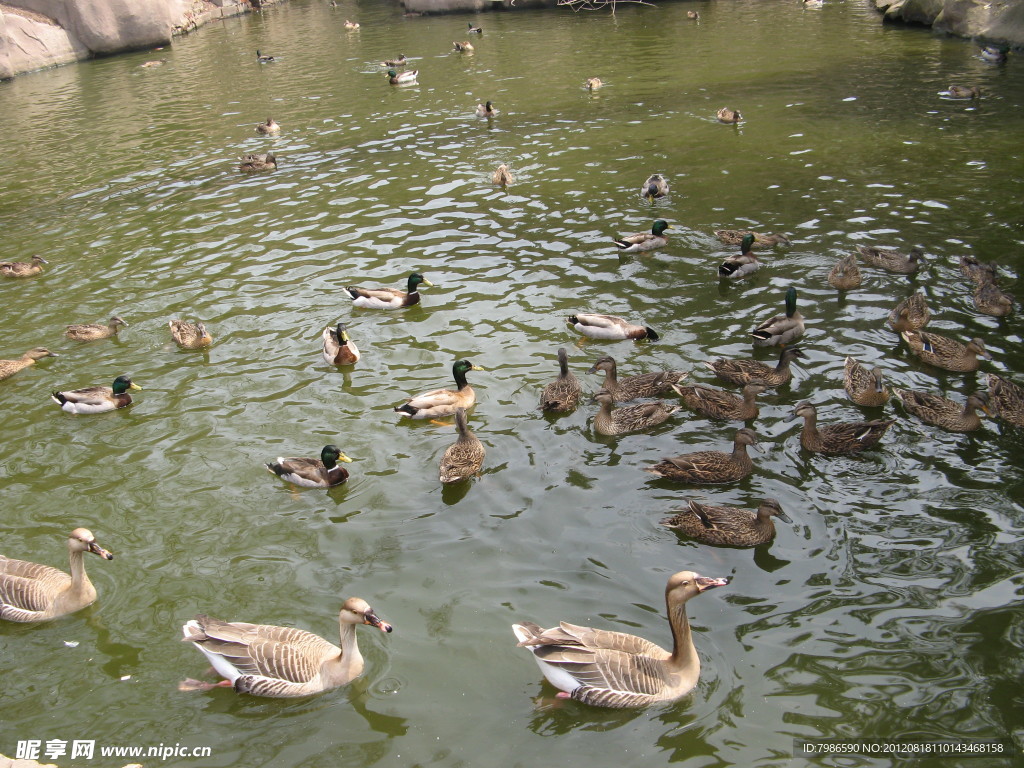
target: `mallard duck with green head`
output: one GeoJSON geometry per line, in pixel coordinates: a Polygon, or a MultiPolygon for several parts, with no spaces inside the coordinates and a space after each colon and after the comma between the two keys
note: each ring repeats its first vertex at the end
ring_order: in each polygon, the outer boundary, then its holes
{"type": "Polygon", "coordinates": [[[265,64],[272,63],[276,61],[275,57],[271,55],[263,55],[258,48],[256,51],[256,58],[257,62],[261,64],[265,64]]]}
{"type": "Polygon", "coordinates": [[[327,364],[336,366],[353,364],[360,359],[360,352],[348,334],[346,324],[338,322],[335,328],[328,326],[322,333],[323,346],[322,351],[322,357],[327,364]]]}
{"type": "Polygon", "coordinates": [[[459,433],[458,440],[447,448],[439,464],[439,479],[442,484],[452,484],[469,478],[479,473],[485,460],[486,450],[484,444],[469,430],[466,412],[464,408],[458,407],[455,412],[456,427],[459,433]]]}
{"type": "Polygon", "coordinates": [[[754,329],[751,334],[754,346],[784,346],[802,337],[805,329],[803,316],[796,310],[797,292],[794,287],[790,287],[787,291],[785,298],[786,311],[784,315],[776,315],[763,322],[754,329]]]}
{"type": "Polygon", "coordinates": [[[759,268],[760,263],[756,255],[752,250],[755,238],[753,234],[746,234],[740,246],[740,253],[727,257],[718,268],[718,274],[720,278],[734,279],[744,277],[753,273],[759,268]]]}
{"type": "Polygon", "coordinates": [[[801,402],[785,421],[803,418],[804,422],[800,437],[802,447],[809,451],[826,455],[840,455],[860,452],[877,444],[891,425],[895,423],[896,419],[855,422],[840,422],[821,427],[817,426],[817,410],[810,402],[801,402]]]}
{"type": "Polygon", "coordinates": [[[486,118],[490,118],[495,116],[498,114],[498,110],[494,109],[492,102],[486,101],[485,105],[478,103],[475,113],[477,117],[486,118]]]}
{"type": "Polygon", "coordinates": [[[24,352],[19,359],[10,359],[0,360],[0,380],[4,380],[9,378],[22,370],[35,364],[37,360],[47,357],[58,357],[58,355],[43,347],[37,347],[24,352]]]}
{"type": "Polygon", "coordinates": [[[620,340],[627,339],[638,340],[646,338],[656,342],[660,337],[652,328],[632,324],[620,317],[608,315],[587,313],[579,313],[569,317],[568,322],[580,333],[589,338],[608,340],[620,340]]]}
{"type": "Polygon", "coordinates": [[[391,85],[408,85],[417,83],[418,74],[418,70],[406,70],[399,72],[392,68],[386,74],[388,81],[391,85]]]}
{"type": "Polygon", "coordinates": [[[665,220],[659,219],[653,223],[651,231],[626,235],[614,241],[617,247],[623,252],[627,253],[648,251],[663,247],[668,243],[668,237],[663,233],[671,228],[665,220]]]}
{"type": "Polygon", "coordinates": [[[989,416],[993,415],[989,408],[989,396],[983,391],[976,392],[967,397],[966,402],[962,404],[932,393],[897,388],[893,390],[901,401],[905,410],[927,424],[939,427],[947,431],[963,433],[978,430],[982,425],[982,420],[978,413],[979,409],[989,416]]]}
{"type": "Polygon", "coordinates": [[[38,255],[33,255],[31,262],[16,262],[8,261],[0,262],[0,276],[14,278],[27,277],[39,274],[43,269],[42,265],[48,263],[46,259],[38,255]]]}
{"type": "Polygon", "coordinates": [[[776,534],[773,517],[777,517],[787,523],[793,523],[776,499],[766,498],[761,501],[756,511],[722,505],[704,504],[691,499],[687,503],[687,508],[661,521],[662,525],[700,542],[714,546],[749,547],[759,546],[772,541],[776,534]]]}
{"type": "Polygon", "coordinates": [[[132,398],[127,390],[142,390],[142,388],[133,382],[130,377],[121,375],[116,378],[111,387],[97,386],[68,391],[56,391],[52,393],[51,398],[65,412],[75,414],[92,414],[101,413],[125,407],[132,403],[132,398]]]}
{"type": "Polygon", "coordinates": [[[346,469],[338,465],[338,462],[352,462],[336,445],[326,445],[322,450],[320,459],[301,457],[278,457],[276,461],[265,464],[268,471],[297,486],[312,488],[326,488],[340,485],[348,479],[349,474],[346,469]]]}
{"type": "Polygon", "coordinates": [[[702,451],[665,459],[645,471],[663,478],[694,484],[720,484],[736,482],[751,474],[754,466],[746,448],[751,446],[760,451],[756,433],[751,429],[744,427],[735,432],[732,454],[718,451],[702,451]]]}
{"type": "Polygon", "coordinates": [[[345,288],[353,302],[353,306],[370,309],[384,309],[389,310],[413,306],[420,303],[419,286],[433,287],[431,283],[419,273],[411,273],[407,281],[407,291],[387,288],[364,288],[356,286],[349,286],[345,288]]]}
{"type": "Polygon", "coordinates": [[[426,392],[408,399],[401,405],[394,407],[394,411],[404,416],[414,419],[437,419],[453,415],[459,407],[467,410],[475,404],[476,397],[473,389],[468,383],[466,375],[469,371],[484,371],[467,360],[460,360],[454,363],[452,371],[456,386],[455,390],[439,389],[426,392]]]}

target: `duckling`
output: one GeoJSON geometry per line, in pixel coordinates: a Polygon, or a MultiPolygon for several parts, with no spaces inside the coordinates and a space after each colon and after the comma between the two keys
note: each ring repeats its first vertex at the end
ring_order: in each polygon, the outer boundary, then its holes
{"type": "Polygon", "coordinates": [[[641,196],[648,200],[652,200],[668,196],[669,192],[669,185],[666,179],[660,174],[655,173],[650,175],[645,181],[641,189],[641,196]]]}
{"type": "Polygon", "coordinates": [[[579,313],[568,318],[568,323],[586,337],[605,340],[618,340],[627,339],[638,340],[646,338],[656,342],[661,337],[652,328],[630,324],[624,319],[620,317],[600,314],[579,313]]]}
{"type": "Polygon", "coordinates": [[[980,89],[976,86],[949,85],[947,91],[948,95],[954,99],[974,99],[980,97],[980,89]]]}
{"type": "Polygon", "coordinates": [[[802,336],[805,330],[803,317],[796,309],[797,292],[793,286],[787,290],[785,301],[786,311],[785,315],[776,315],[764,321],[753,330],[751,334],[754,346],[784,346],[794,341],[802,336]]]}
{"type": "Polygon", "coordinates": [[[401,54],[395,59],[385,60],[379,64],[382,66],[393,68],[407,65],[407,58],[405,54],[401,54]]]}
{"type": "Polygon", "coordinates": [[[476,397],[473,388],[467,383],[466,374],[471,370],[480,371],[485,370],[465,360],[455,362],[452,369],[457,390],[439,389],[427,392],[408,399],[402,405],[394,407],[394,411],[413,419],[435,419],[453,415],[458,408],[469,409],[475,404],[476,397]]]}
{"type": "Polygon", "coordinates": [[[913,353],[923,361],[937,367],[956,372],[968,372],[977,370],[979,366],[978,355],[991,360],[991,354],[987,352],[983,341],[979,338],[974,338],[965,346],[954,340],[937,334],[921,331],[906,331],[901,334],[913,353]]]}
{"type": "Polygon", "coordinates": [[[256,124],[255,128],[255,132],[266,135],[279,133],[281,129],[280,125],[271,117],[268,117],[265,123],[256,124]]]}
{"type": "Polygon", "coordinates": [[[492,183],[497,186],[506,187],[514,182],[514,176],[509,170],[507,165],[502,162],[496,169],[492,175],[492,183]]]}
{"type": "Polygon", "coordinates": [[[484,104],[478,104],[475,113],[477,117],[483,117],[490,118],[498,114],[497,110],[492,107],[492,102],[488,101],[484,104]]]}
{"type": "Polygon", "coordinates": [[[467,22],[467,32],[471,34],[482,34],[482,27],[478,26],[474,26],[471,22],[467,22]]]}
{"type": "Polygon", "coordinates": [[[172,319],[168,323],[172,337],[179,346],[186,349],[199,349],[210,345],[213,339],[202,322],[191,323],[177,319],[172,319]]]}
{"type": "Polygon", "coordinates": [[[801,417],[805,420],[800,439],[802,446],[809,451],[826,455],[839,455],[860,452],[878,443],[889,427],[895,423],[895,419],[860,422],[846,422],[831,424],[818,429],[816,408],[808,402],[801,402],[785,421],[790,421],[801,417]]]}
{"type": "Polygon", "coordinates": [[[805,356],[799,347],[787,347],[782,350],[777,366],[774,368],[753,359],[720,359],[713,361],[705,361],[705,365],[716,373],[719,378],[742,387],[753,382],[761,383],[771,388],[782,386],[792,379],[791,362],[796,358],[805,356]]]}
{"type": "Polygon", "coordinates": [[[343,25],[346,29],[352,30],[360,28],[360,23],[356,22],[346,19],[343,25]]]}
{"type": "Polygon", "coordinates": [[[642,398],[659,397],[666,393],[676,384],[683,382],[689,376],[688,372],[669,370],[647,373],[618,380],[616,360],[609,356],[603,356],[594,362],[588,373],[593,374],[601,371],[605,371],[605,378],[601,388],[611,394],[615,402],[625,402],[642,398]]]}
{"type": "Polygon", "coordinates": [[[455,51],[462,52],[469,52],[474,50],[474,46],[468,41],[453,41],[453,46],[455,51]]]}
{"type": "Polygon", "coordinates": [[[1012,296],[1001,290],[993,280],[978,283],[973,294],[973,301],[976,309],[983,314],[998,317],[1005,317],[1013,312],[1014,301],[1012,296]]]}
{"type": "Polygon", "coordinates": [[[127,323],[120,317],[115,315],[111,317],[107,324],[74,324],[66,326],[65,336],[70,339],[82,341],[96,340],[113,337],[117,334],[120,327],[128,327],[127,323]]]}
{"type": "Polygon", "coordinates": [[[661,525],[678,531],[689,537],[713,546],[753,547],[768,543],[775,537],[776,531],[772,517],[776,516],[787,523],[793,523],[776,499],[768,498],[761,500],[756,512],[735,507],[703,504],[691,499],[687,501],[688,508],[662,520],[661,525]]]}
{"type": "Polygon", "coordinates": [[[746,451],[747,446],[752,446],[759,450],[756,432],[744,426],[735,433],[733,450],[732,454],[716,451],[702,451],[664,459],[659,463],[645,471],[663,478],[695,484],[719,484],[737,482],[752,473],[753,463],[746,451]]]}
{"type": "Polygon", "coordinates": [[[760,264],[752,249],[755,238],[753,234],[747,234],[740,245],[741,252],[727,257],[719,267],[718,272],[719,277],[731,279],[741,278],[753,273],[759,268],[760,264]]]}
{"type": "Polygon", "coordinates": [[[860,286],[862,282],[862,276],[857,263],[856,254],[848,254],[839,259],[827,276],[827,282],[838,290],[845,291],[852,290],[860,286]]]}
{"type": "Polygon", "coordinates": [[[930,317],[930,312],[924,294],[917,292],[898,303],[888,315],[888,323],[895,333],[901,334],[905,331],[916,331],[928,324],[930,317]]]}
{"type": "Polygon", "coordinates": [[[458,440],[447,448],[440,462],[439,469],[439,479],[442,484],[449,484],[459,482],[479,473],[485,458],[486,449],[479,439],[469,430],[465,409],[460,407],[455,410],[456,425],[459,435],[458,440]]]}
{"type": "Polygon", "coordinates": [[[244,173],[254,173],[277,170],[278,162],[275,155],[271,153],[265,154],[255,154],[243,156],[239,165],[238,170],[244,173]]]}
{"type": "Polygon", "coordinates": [[[663,233],[670,228],[666,221],[659,219],[653,223],[651,232],[637,233],[624,236],[614,241],[622,252],[641,252],[664,247],[669,240],[663,233]]]}
{"type": "Polygon", "coordinates": [[[384,288],[375,288],[369,289],[356,286],[349,286],[344,289],[350,296],[353,302],[353,306],[374,309],[395,309],[413,306],[420,302],[419,285],[432,287],[432,283],[418,273],[413,273],[408,277],[406,293],[396,289],[384,288]]]}
{"type": "Polygon", "coordinates": [[[1024,427],[1024,389],[1009,380],[995,374],[989,373],[987,379],[989,391],[990,401],[995,407],[998,416],[1003,420],[1015,426],[1024,427]]]}
{"type": "Polygon", "coordinates": [[[560,413],[571,412],[577,407],[582,390],[580,382],[568,368],[568,357],[565,348],[559,348],[557,354],[560,370],[559,377],[553,382],[547,384],[541,394],[539,410],[560,413]]]}
{"type": "Polygon", "coordinates": [[[339,322],[335,328],[328,326],[322,333],[323,345],[322,356],[327,365],[352,365],[360,359],[360,353],[355,344],[351,340],[344,324],[339,322]]]}
{"type": "Polygon", "coordinates": [[[905,409],[927,424],[953,432],[968,432],[978,430],[983,425],[977,411],[982,410],[988,415],[993,415],[988,406],[990,397],[984,392],[978,392],[971,394],[963,405],[934,394],[897,388],[893,390],[901,400],[905,409]]]}
{"type": "Polygon", "coordinates": [[[347,463],[353,461],[333,445],[325,445],[322,450],[320,459],[300,457],[278,457],[276,461],[264,464],[268,471],[297,486],[312,488],[326,488],[343,484],[349,477],[348,471],[338,465],[338,461],[347,463]]]}
{"type": "Polygon", "coordinates": [[[271,63],[275,62],[275,57],[271,55],[262,55],[258,48],[256,51],[256,58],[258,63],[263,64],[271,63]]]}
{"type": "Polygon", "coordinates": [[[902,274],[912,274],[916,272],[924,261],[924,254],[920,248],[914,246],[907,255],[896,249],[880,249],[872,246],[858,245],[857,249],[864,261],[869,265],[880,268],[893,273],[902,274]]]}
{"type": "Polygon", "coordinates": [[[128,406],[133,402],[128,390],[141,390],[142,388],[136,384],[127,376],[118,376],[114,381],[112,387],[95,386],[71,391],[56,391],[52,393],[51,399],[60,406],[64,412],[76,414],[88,414],[101,413],[128,406]]]}
{"type": "Polygon", "coordinates": [[[599,89],[603,87],[603,83],[601,79],[596,77],[586,79],[584,87],[588,90],[593,91],[599,89]]]}
{"type": "Polygon", "coordinates": [[[30,262],[9,262],[11,261],[0,262],[0,275],[11,278],[26,277],[32,276],[42,271],[42,265],[48,263],[47,259],[35,254],[30,262]]]}
{"type": "Polygon", "coordinates": [[[713,232],[723,244],[733,246],[740,246],[747,234],[754,234],[753,249],[769,248],[778,245],[791,246],[791,241],[787,236],[781,233],[764,234],[747,230],[720,229],[713,232]]]}
{"type": "Polygon", "coordinates": [[[18,359],[10,359],[0,360],[0,380],[8,379],[20,371],[33,365],[38,360],[47,357],[58,357],[58,355],[43,347],[37,347],[27,351],[18,359]]]}
{"type": "Polygon", "coordinates": [[[882,407],[887,401],[890,395],[883,382],[883,374],[880,368],[875,366],[869,370],[854,358],[848,356],[845,361],[844,370],[844,386],[849,397],[856,404],[867,407],[882,407]]]}
{"type": "Polygon", "coordinates": [[[713,418],[747,421],[758,416],[759,410],[755,397],[769,388],[761,383],[749,383],[742,389],[742,398],[721,390],[699,385],[682,387],[673,383],[672,387],[682,398],[684,403],[690,408],[713,418]]]}
{"type": "Polygon", "coordinates": [[[661,401],[657,401],[619,408],[613,411],[612,406],[615,398],[606,390],[601,390],[593,397],[601,407],[594,419],[595,431],[602,435],[613,436],[648,429],[663,423],[673,414],[679,410],[679,406],[669,406],[661,401]]]}
{"type": "Polygon", "coordinates": [[[727,107],[721,107],[718,111],[716,116],[719,122],[729,124],[736,124],[742,120],[742,115],[738,110],[734,110],[727,107]]]}
{"type": "Polygon", "coordinates": [[[418,70],[406,70],[399,73],[394,69],[389,69],[386,76],[391,85],[407,85],[417,83],[418,74],[418,70]]]}

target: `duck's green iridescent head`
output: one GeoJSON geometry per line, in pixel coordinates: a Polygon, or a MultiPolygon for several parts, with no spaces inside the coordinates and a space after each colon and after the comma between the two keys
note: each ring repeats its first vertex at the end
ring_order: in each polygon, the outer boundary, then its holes
{"type": "Polygon", "coordinates": [[[328,444],[322,449],[321,456],[321,460],[326,468],[330,469],[334,467],[339,461],[344,462],[351,462],[352,460],[340,451],[338,447],[332,444],[328,444]]]}
{"type": "Polygon", "coordinates": [[[661,236],[664,231],[670,228],[667,222],[664,220],[659,219],[654,222],[652,228],[652,233],[656,236],[661,236]]]}
{"type": "Polygon", "coordinates": [[[791,286],[787,291],[785,298],[786,313],[787,317],[791,317],[795,314],[796,310],[797,292],[795,288],[791,286]]]}
{"type": "Polygon", "coordinates": [[[419,273],[412,273],[408,279],[408,292],[411,293],[417,291],[420,284],[424,285],[432,288],[432,283],[431,283],[419,273]]]}
{"type": "Polygon", "coordinates": [[[387,75],[390,79],[394,79],[398,77],[397,72],[395,69],[389,69],[387,73],[387,75]]]}
{"type": "Polygon", "coordinates": [[[142,390],[142,387],[132,382],[131,378],[123,375],[117,377],[112,384],[112,388],[113,394],[118,395],[123,394],[130,389],[135,390],[142,390]]]}
{"type": "Polygon", "coordinates": [[[747,253],[751,251],[755,240],[755,235],[752,233],[747,233],[743,238],[741,245],[741,253],[747,253]]]}

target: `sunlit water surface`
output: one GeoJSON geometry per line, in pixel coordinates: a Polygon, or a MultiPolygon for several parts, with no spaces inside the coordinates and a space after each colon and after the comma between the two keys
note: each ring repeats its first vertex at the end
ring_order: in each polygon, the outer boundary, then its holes
{"type": "MultiPolygon", "coordinates": [[[[299,1],[205,28],[165,49],[68,66],[0,84],[3,258],[48,257],[43,276],[0,284],[6,358],[41,344],[61,354],[3,383],[3,553],[66,567],[63,538],[73,526],[87,525],[117,559],[87,563],[101,596],[95,607],[43,626],[0,626],[0,752],[13,755],[18,739],[94,739],[98,745],[210,745],[212,758],[142,762],[172,766],[270,766],[791,765],[793,738],[1021,739],[1021,435],[993,421],[969,437],[940,432],[887,405],[884,415],[900,417],[880,448],[855,458],[807,455],[786,417],[802,398],[817,403],[823,421],[882,416],[851,405],[840,385],[845,355],[884,366],[894,384],[963,397],[985,377],[942,373],[916,362],[883,323],[889,308],[917,288],[929,297],[935,330],[960,338],[983,336],[995,359],[982,367],[1022,379],[1019,315],[1002,321],[976,314],[956,264],[963,253],[1001,262],[1008,289],[1022,265],[1024,78],[1018,57],[1002,68],[978,60],[974,45],[919,29],[885,28],[866,3],[830,3],[818,11],[775,0],[623,7],[616,16],[552,11],[469,16],[486,29],[473,54],[454,54],[450,42],[465,38],[466,17],[403,18],[397,6],[299,1]],[[723,551],[687,543],[657,523],[690,492],[640,471],[664,456],[729,445],[736,426],[682,414],[650,433],[603,439],[592,431],[592,405],[557,419],[536,412],[538,390],[555,375],[559,345],[591,392],[601,381],[585,371],[600,354],[616,356],[623,374],[672,367],[711,384],[703,359],[751,355],[748,330],[777,310],[792,284],[809,324],[794,385],[763,397],[756,472],[738,485],[699,490],[710,500],[747,507],[774,495],[793,518],[769,549],[723,551]],[[672,705],[624,713],[559,702],[508,627],[517,618],[618,628],[669,644],[661,592],[670,573],[689,568],[733,580],[689,605],[704,674],[694,694],[672,705]],[[350,594],[365,597],[396,632],[359,631],[367,671],[352,687],[301,701],[178,692],[179,679],[202,676],[206,660],[179,639],[181,623],[199,611],[230,619],[293,625],[335,638],[337,607],[350,594]],[[451,362],[462,357],[487,369],[470,375],[479,397],[470,424],[489,451],[480,479],[442,491],[435,469],[453,428],[399,420],[391,410],[405,395],[450,384],[451,362]],[[929,265],[913,280],[866,268],[863,288],[841,297],[824,280],[837,257],[864,243],[925,248],[929,265]],[[332,441],[353,458],[350,482],[329,492],[292,490],[262,468],[277,455],[313,455],[332,441]],[[768,254],[755,277],[720,286],[715,268],[727,252],[711,231],[737,225],[790,233],[794,246],[768,254]],[[59,413],[48,392],[109,382],[121,372],[145,387],[131,409],[88,418],[59,413]],[[581,309],[619,314],[657,328],[661,342],[579,342],[564,318],[581,309]],[[341,288],[353,284],[400,286],[413,270],[433,281],[419,307],[388,314],[352,308],[341,288]],[[352,369],[329,369],[319,357],[321,328],[345,320],[365,356],[352,369]],[[671,222],[670,246],[652,255],[618,255],[612,237],[648,228],[655,217],[671,222]],[[205,319],[217,340],[207,352],[178,351],[165,326],[175,315],[205,319]],[[117,340],[80,344],[62,338],[64,324],[105,319],[118,312],[130,323],[117,340]],[[406,53],[420,72],[419,86],[388,87],[377,61],[406,53]],[[245,177],[235,170],[240,155],[271,150],[281,159],[277,173],[245,177]],[[636,193],[653,170],[671,179],[672,196],[651,206],[636,193]],[[979,84],[981,100],[953,101],[940,94],[949,83],[979,84]],[[505,161],[518,179],[506,192],[490,185],[490,172],[505,161]],[[270,114],[285,127],[277,139],[257,136],[252,127],[270,114]],[[724,104],[744,112],[738,128],[713,119],[724,104]],[[473,117],[476,103],[490,99],[501,113],[491,121],[473,117]],[[607,84],[592,94],[581,87],[593,75],[607,84]],[[260,67],[255,49],[279,58],[260,67]]],[[[843,765],[889,765],[882,756],[843,765]]]]}

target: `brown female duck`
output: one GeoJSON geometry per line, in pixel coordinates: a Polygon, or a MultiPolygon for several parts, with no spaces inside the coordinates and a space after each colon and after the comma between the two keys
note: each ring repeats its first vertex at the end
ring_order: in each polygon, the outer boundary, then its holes
{"type": "Polygon", "coordinates": [[[14,278],[34,276],[42,271],[42,264],[49,263],[42,257],[35,254],[30,262],[12,262],[10,261],[0,262],[0,276],[14,278]]]}
{"type": "Polygon", "coordinates": [[[771,388],[782,386],[792,379],[791,362],[796,358],[806,357],[799,347],[787,347],[781,352],[777,366],[774,368],[753,359],[720,359],[713,361],[705,361],[705,365],[716,373],[718,377],[728,382],[741,386],[755,382],[762,383],[771,388]]]}
{"type": "Polygon", "coordinates": [[[14,375],[18,372],[33,365],[38,360],[47,357],[58,357],[56,354],[43,347],[37,347],[24,352],[19,359],[12,359],[0,360],[0,380],[4,380],[14,375]]]}
{"type": "Polygon", "coordinates": [[[851,400],[856,404],[867,407],[879,407],[885,405],[890,395],[883,382],[883,374],[880,368],[876,366],[868,369],[855,359],[848,356],[845,361],[844,372],[844,387],[851,400]]]}
{"type": "Polygon", "coordinates": [[[987,378],[990,400],[995,407],[997,414],[1001,419],[1019,427],[1024,427],[1024,389],[1011,381],[995,374],[990,373],[987,378]]]}
{"type": "Polygon", "coordinates": [[[790,421],[801,417],[805,420],[800,439],[802,445],[806,450],[827,455],[839,455],[859,452],[876,444],[891,425],[895,423],[895,419],[863,422],[844,422],[832,424],[819,428],[817,424],[817,410],[809,401],[798,404],[786,421],[790,421]]]}
{"type": "Polygon", "coordinates": [[[923,361],[937,367],[956,372],[970,372],[978,369],[980,364],[978,359],[979,355],[991,360],[991,355],[987,351],[981,338],[974,338],[966,346],[950,338],[929,332],[919,331],[906,331],[901,334],[913,353],[923,361]]]}
{"type": "Polygon", "coordinates": [[[920,292],[916,292],[898,303],[890,312],[888,316],[888,323],[895,333],[901,334],[905,331],[916,331],[928,324],[930,317],[930,311],[924,295],[920,292]]]}
{"type": "Polygon", "coordinates": [[[179,346],[185,349],[200,349],[210,345],[213,340],[204,323],[200,322],[192,323],[178,319],[169,320],[169,326],[172,337],[179,346]]]}
{"type": "Polygon", "coordinates": [[[658,397],[668,392],[672,386],[685,380],[688,376],[688,372],[670,370],[647,373],[618,380],[616,360],[609,356],[604,356],[595,361],[587,373],[591,374],[604,371],[605,377],[602,388],[611,394],[615,402],[625,402],[641,398],[658,397]]]}
{"type": "Polygon", "coordinates": [[[696,484],[719,484],[739,481],[751,473],[753,469],[753,463],[746,451],[747,446],[752,446],[759,450],[756,433],[748,428],[741,428],[735,434],[732,454],[716,451],[702,451],[665,459],[644,471],[667,479],[696,484]]]}
{"type": "Polygon", "coordinates": [[[857,249],[866,264],[891,272],[901,274],[911,274],[917,271],[924,260],[924,252],[916,246],[912,248],[909,253],[905,254],[897,249],[881,249],[873,246],[859,245],[857,249]]]}
{"type": "Polygon", "coordinates": [[[745,421],[756,418],[759,412],[755,397],[769,388],[765,384],[754,382],[744,386],[741,398],[728,392],[700,385],[683,387],[675,384],[671,386],[681,397],[684,403],[690,408],[713,418],[745,421]]]}
{"type": "Polygon", "coordinates": [[[827,279],[828,283],[837,289],[843,291],[853,290],[862,284],[862,276],[857,263],[857,258],[855,254],[847,254],[838,260],[828,274],[827,279]]]}
{"type": "Polygon", "coordinates": [[[571,412],[577,407],[582,391],[582,387],[579,381],[568,368],[568,357],[565,348],[559,348],[557,354],[560,371],[558,378],[553,382],[547,384],[541,394],[539,409],[550,412],[561,413],[571,412]]]}
{"type": "Polygon", "coordinates": [[[458,440],[447,448],[440,462],[439,469],[439,479],[441,483],[446,484],[456,483],[479,473],[486,455],[486,449],[479,439],[469,430],[465,408],[457,408],[455,413],[456,425],[459,435],[458,440]]]}
{"type": "Polygon", "coordinates": [[[775,537],[776,532],[772,517],[776,516],[788,523],[792,522],[776,499],[766,498],[761,501],[756,511],[727,506],[703,504],[691,499],[687,501],[688,507],[674,515],[661,520],[661,524],[703,543],[716,546],[753,547],[768,543],[775,537]]]}
{"type": "Polygon", "coordinates": [[[65,336],[70,339],[82,341],[96,340],[113,337],[117,334],[120,327],[128,327],[127,323],[120,317],[115,315],[111,317],[107,324],[74,324],[66,327],[65,336]]]}
{"type": "Polygon", "coordinates": [[[925,423],[953,432],[968,432],[978,430],[983,423],[977,411],[982,409],[987,415],[992,415],[988,407],[989,397],[984,391],[971,394],[963,405],[931,393],[895,388],[894,392],[901,400],[905,409],[925,423]]]}
{"type": "Polygon", "coordinates": [[[611,436],[649,429],[662,423],[678,410],[679,406],[669,406],[661,401],[657,401],[619,408],[613,411],[612,407],[614,400],[612,394],[605,390],[601,390],[594,397],[600,408],[594,420],[595,429],[599,434],[611,436]]]}

